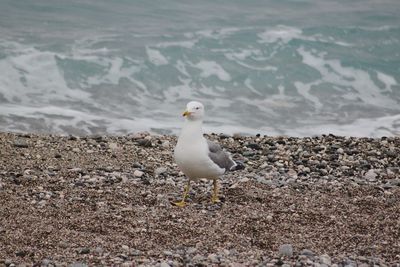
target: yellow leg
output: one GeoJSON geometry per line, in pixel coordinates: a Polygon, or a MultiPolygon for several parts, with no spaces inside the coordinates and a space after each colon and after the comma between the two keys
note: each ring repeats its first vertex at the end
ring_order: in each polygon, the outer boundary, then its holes
{"type": "Polygon", "coordinates": [[[218,197],[218,188],[217,179],[213,179],[213,188],[212,203],[219,203],[220,201],[218,197]]]}
{"type": "Polygon", "coordinates": [[[185,201],[188,196],[188,195],[190,188],[190,179],[188,179],[188,181],[184,189],[183,196],[182,195],[182,200],[178,202],[172,203],[175,205],[179,207],[183,207],[186,206],[186,202],[185,201]]]}

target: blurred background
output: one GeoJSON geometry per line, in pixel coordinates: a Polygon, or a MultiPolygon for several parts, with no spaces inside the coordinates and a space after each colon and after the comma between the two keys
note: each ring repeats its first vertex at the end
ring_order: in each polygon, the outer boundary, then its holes
{"type": "Polygon", "coordinates": [[[189,100],[197,100],[205,103],[207,116],[205,124],[205,132],[303,136],[333,133],[338,135],[378,137],[400,135],[400,0],[274,0],[160,1],[105,0],[31,1],[0,0],[0,131],[70,134],[123,134],[146,130],[161,134],[177,134],[182,124],[181,114],[189,100]]]}

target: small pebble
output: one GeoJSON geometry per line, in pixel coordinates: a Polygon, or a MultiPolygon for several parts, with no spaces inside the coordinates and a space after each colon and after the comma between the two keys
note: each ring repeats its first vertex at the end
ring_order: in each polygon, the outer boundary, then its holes
{"type": "Polygon", "coordinates": [[[320,256],[319,259],[321,264],[331,265],[331,259],[329,255],[325,254],[324,254],[320,256]]]}
{"type": "Polygon", "coordinates": [[[143,176],[144,174],[144,172],[139,170],[135,170],[133,174],[134,176],[139,178],[143,176]]]}
{"type": "Polygon", "coordinates": [[[290,244],[284,244],[279,247],[279,255],[285,257],[292,257],[293,255],[293,246],[290,244]]]}
{"type": "Polygon", "coordinates": [[[312,251],[308,249],[304,249],[300,251],[300,255],[313,256],[316,254],[312,251]]]}
{"type": "Polygon", "coordinates": [[[167,168],[163,167],[159,167],[155,169],[154,172],[155,176],[158,176],[167,172],[167,168]]]}
{"type": "Polygon", "coordinates": [[[76,262],[74,263],[73,263],[67,266],[70,267],[88,267],[88,265],[84,263],[76,262]]]}
{"type": "Polygon", "coordinates": [[[86,254],[90,253],[90,249],[88,248],[83,248],[79,250],[79,254],[86,254]]]}
{"type": "Polygon", "coordinates": [[[139,139],[136,141],[139,146],[147,147],[151,147],[152,145],[152,144],[151,140],[145,139],[139,139]]]}
{"type": "Polygon", "coordinates": [[[163,141],[161,145],[163,148],[169,148],[170,144],[171,143],[167,140],[165,141],[163,141]]]}
{"type": "Polygon", "coordinates": [[[163,261],[165,262],[161,262],[159,266],[160,267],[170,267],[170,266],[167,262],[163,261]]]}
{"type": "Polygon", "coordinates": [[[14,147],[23,148],[27,148],[29,147],[28,143],[24,140],[20,139],[19,141],[18,139],[14,141],[14,144],[13,142],[14,147]]]}

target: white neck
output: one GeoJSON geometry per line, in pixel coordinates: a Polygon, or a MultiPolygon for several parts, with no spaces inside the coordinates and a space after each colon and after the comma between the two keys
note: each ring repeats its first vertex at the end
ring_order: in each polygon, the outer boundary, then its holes
{"type": "Polygon", "coordinates": [[[202,120],[186,120],[183,129],[182,127],[182,131],[179,137],[179,139],[187,139],[187,138],[191,139],[196,136],[200,136],[203,137],[202,126],[202,120]]]}

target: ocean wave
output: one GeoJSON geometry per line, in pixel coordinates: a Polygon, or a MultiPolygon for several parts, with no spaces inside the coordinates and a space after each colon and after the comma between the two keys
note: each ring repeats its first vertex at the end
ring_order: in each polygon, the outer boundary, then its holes
{"type": "MultiPolygon", "coordinates": [[[[280,134],[305,136],[330,132],[335,134],[365,136],[398,135],[398,116],[400,112],[399,75],[392,71],[393,63],[387,58],[380,58],[368,52],[375,44],[364,34],[362,47],[339,28],[305,28],[283,25],[258,27],[233,27],[168,34],[129,35],[109,34],[86,37],[62,46],[49,46],[45,44],[13,40],[1,40],[0,71],[4,74],[0,78],[0,127],[4,130],[34,131],[81,134],[102,133],[124,133],[147,130],[159,133],[177,133],[180,125],[180,114],[187,101],[194,99],[204,102],[210,115],[207,121],[207,131],[234,133],[245,133],[280,134]],[[134,44],[131,50],[125,46],[130,43],[134,44]]],[[[385,34],[383,27],[379,34],[385,34]]]]}

